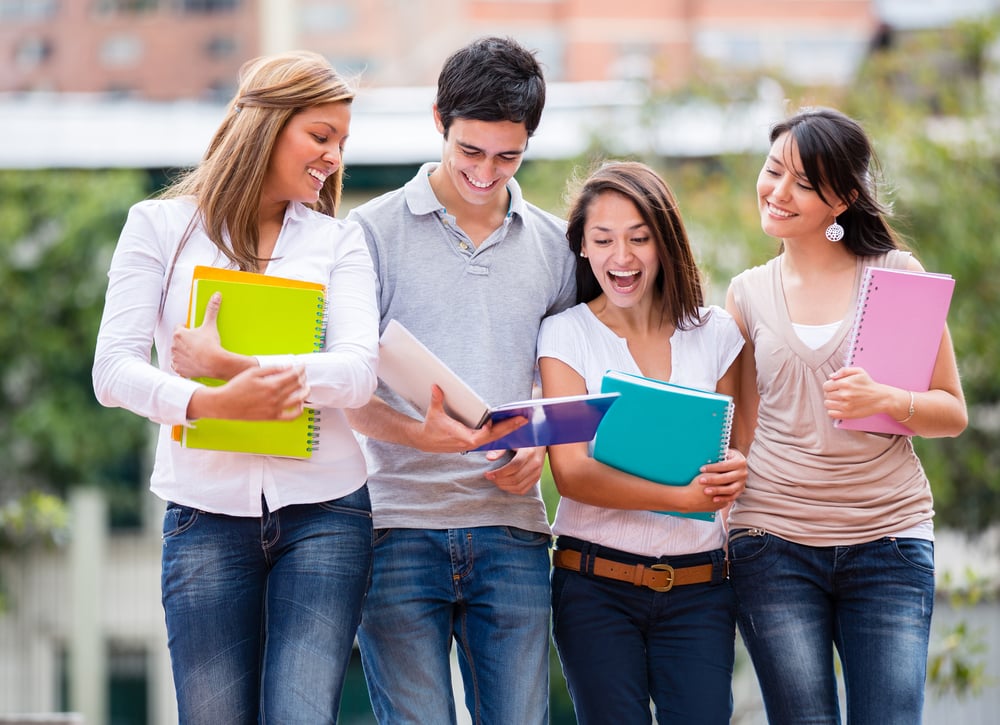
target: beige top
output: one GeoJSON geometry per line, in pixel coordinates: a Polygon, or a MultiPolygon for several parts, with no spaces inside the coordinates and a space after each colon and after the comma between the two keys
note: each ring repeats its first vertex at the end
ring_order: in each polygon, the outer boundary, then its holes
{"type": "MultiPolygon", "coordinates": [[[[932,520],[933,504],[929,483],[909,437],[881,435],[835,428],[823,405],[822,383],[845,362],[854,315],[849,312],[829,342],[812,351],[795,333],[783,296],[780,274],[780,256],[738,275],[732,282],[733,298],[754,347],[760,399],[757,428],[747,457],[749,473],[746,491],[735,503],[730,516],[730,528],[759,528],[797,543],[814,546],[847,545],[871,541],[932,520]]],[[[883,256],[858,259],[854,290],[858,289],[866,266],[905,268],[910,254],[895,250],[883,256]]]]}

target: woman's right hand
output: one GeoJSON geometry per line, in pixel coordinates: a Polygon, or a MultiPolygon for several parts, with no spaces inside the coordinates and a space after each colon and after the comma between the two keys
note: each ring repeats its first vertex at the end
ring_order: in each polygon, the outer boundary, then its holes
{"type": "Polygon", "coordinates": [[[189,402],[187,416],[189,420],[208,417],[212,418],[236,420],[292,420],[302,412],[309,394],[304,368],[251,367],[239,373],[219,387],[204,386],[198,389],[189,402]]]}

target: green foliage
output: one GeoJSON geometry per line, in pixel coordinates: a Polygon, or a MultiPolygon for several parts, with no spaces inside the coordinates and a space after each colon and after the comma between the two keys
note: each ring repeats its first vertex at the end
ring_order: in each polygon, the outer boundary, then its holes
{"type": "MultiPolygon", "coordinates": [[[[21,552],[36,546],[55,546],[65,544],[69,537],[70,529],[69,512],[63,500],[55,496],[33,491],[0,505],[0,557],[21,552]]],[[[0,615],[9,608],[7,592],[0,571],[0,615]]]]}
{"type": "Polygon", "coordinates": [[[24,550],[36,545],[64,545],[68,539],[70,527],[69,514],[66,504],[58,497],[34,491],[27,493],[0,506],[0,553],[24,550]]]}
{"type": "Polygon", "coordinates": [[[148,194],[146,174],[132,171],[0,171],[0,299],[4,314],[0,319],[0,446],[5,463],[0,473],[0,504],[31,490],[43,490],[62,495],[76,483],[136,482],[141,454],[150,430],[147,423],[124,411],[103,409],[94,398],[91,379],[94,346],[102,308],[110,257],[130,205],[148,194]]]}
{"type": "MultiPolygon", "coordinates": [[[[962,619],[938,635],[931,648],[928,661],[928,685],[939,695],[954,695],[960,698],[980,694],[984,688],[996,684],[987,673],[987,661],[988,649],[984,641],[982,628],[971,628],[966,620],[962,619]]],[[[957,585],[949,574],[945,574],[938,589],[948,597],[951,608],[957,610],[976,606],[997,597],[996,583],[978,576],[970,569],[966,571],[964,585],[957,585]]]]}

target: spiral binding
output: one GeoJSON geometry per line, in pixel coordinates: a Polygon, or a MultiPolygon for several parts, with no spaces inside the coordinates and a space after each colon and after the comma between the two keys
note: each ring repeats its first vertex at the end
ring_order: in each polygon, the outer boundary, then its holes
{"type": "Polygon", "coordinates": [[[310,408],[305,408],[308,424],[308,430],[306,448],[310,453],[315,451],[319,445],[319,441],[321,425],[321,417],[318,410],[310,408]]]}
{"type": "Polygon", "coordinates": [[[324,294],[318,298],[317,309],[317,325],[314,337],[314,351],[319,352],[323,350],[325,343],[326,329],[328,322],[328,310],[326,302],[326,295],[324,294]]]}
{"type": "MultiPolygon", "coordinates": [[[[318,297],[317,306],[317,318],[314,339],[314,351],[319,352],[323,350],[325,343],[326,330],[328,321],[328,307],[326,303],[326,293],[318,297]]],[[[321,425],[321,419],[320,412],[316,409],[306,408],[307,426],[307,434],[306,449],[310,454],[318,449],[321,425]]]]}
{"type": "Polygon", "coordinates": [[[855,318],[852,328],[849,347],[846,356],[846,366],[853,366],[855,354],[869,299],[874,290],[872,285],[874,281],[871,267],[867,267],[858,300],[856,305],[855,318]]]}
{"type": "Polygon", "coordinates": [[[726,409],[725,418],[723,425],[719,454],[717,461],[724,461],[728,452],[733,424],[735,407],[733,402],[729,401],[726,409]]]}

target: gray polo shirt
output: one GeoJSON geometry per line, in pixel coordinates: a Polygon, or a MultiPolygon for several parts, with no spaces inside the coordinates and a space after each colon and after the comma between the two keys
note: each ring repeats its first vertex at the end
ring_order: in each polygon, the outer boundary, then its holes
{"type": "MultiPolygon", "coordinates": [[[[511,204],[503,224],[477,248],[433,194],[428,177],[437,164],[425,164],[410,182],[351,211],[348,218],[362,224],[377,273],[382,330],[390,319],[397,319],[493,406],[531,397],[535,373],[536,339],[541,320],[572,305],[575,298],[575,262],[565,237],[565,221],[524,201],[516,180],[508,181],[511,204]]],[[[412,448],[360,436],[367,460],[375,526],[436,529],[504,525],[542,532],[550,531],[538,488],[523,496],[504,493],[482,475],[510,459],[488,462],[484,453],[428,454],[412,448]]],[[[422,416],[380,382],[377,395],[398,410],[418,418],[422,416]]]]}

